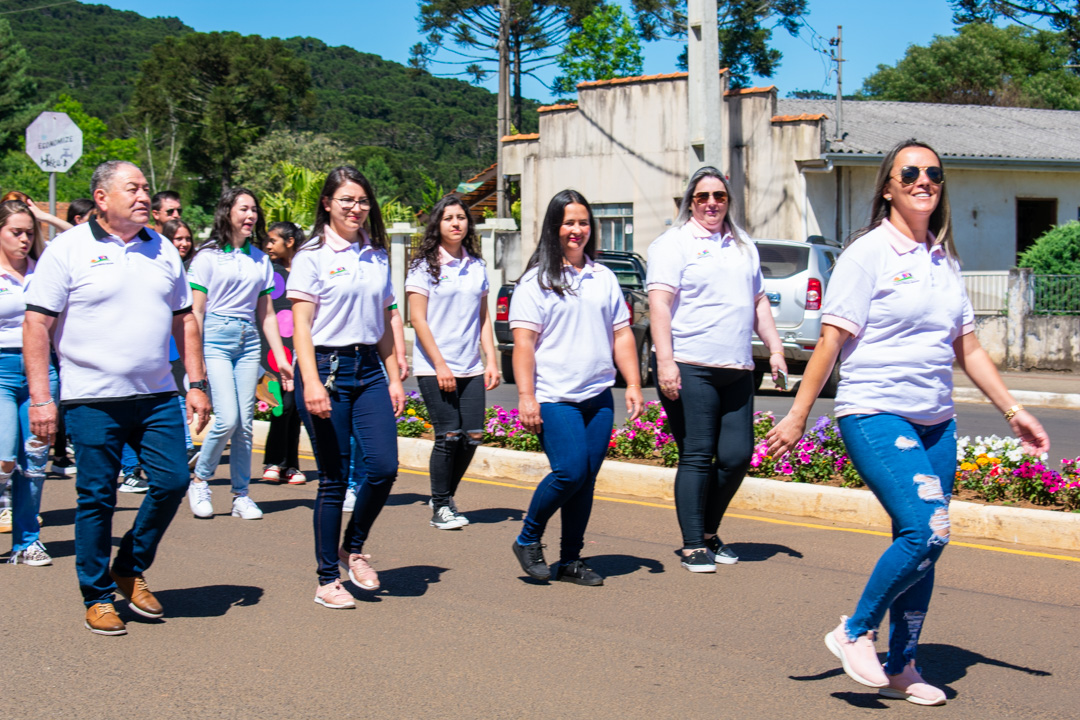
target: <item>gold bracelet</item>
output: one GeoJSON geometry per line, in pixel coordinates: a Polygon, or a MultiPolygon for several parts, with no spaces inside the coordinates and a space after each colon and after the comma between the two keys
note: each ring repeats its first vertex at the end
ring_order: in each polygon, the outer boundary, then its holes
{"type": "Polygon", "coordinates": [[[635,384],[629,384],[625,387],[630,388],[639,388],[642,386],[635,384]]]}
{"type": "Polygon", "coordinates": [[[784,351],[774,351],[770,353],[770,357],[773,355],[779,355],[783,356],[785,354],[784,351]]]}
{"type": "Polygon", "coordinates": [[[1006,410],[1003,415],[1005,420],[1009,421],[1020,411],[1024,409],[1024,406],[1021,404],[1015,404],[1006,410]]]}

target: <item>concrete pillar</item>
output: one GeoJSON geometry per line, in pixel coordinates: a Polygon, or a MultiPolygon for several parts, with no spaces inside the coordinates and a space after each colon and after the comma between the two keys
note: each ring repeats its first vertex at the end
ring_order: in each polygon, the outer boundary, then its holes
{"type": "Polygon", "coordinates": [[[717,10],[717,0],[687,0],[688,40],[688,102],[689,174],[703,166],[711,165],[723,170],[723,156],[722,133],[724,103],[719,72],[719,60],[717,10]]]}
{"type": "Polygon", "coordinates": [[[1024,370],[1025,324],[1031,310],[1031,268],[1015,268],[1009,271],[1009,279],[1006,326],[1005,370],[1024,370]]]}
{"type": "Polygon", "coordinates": [[[496,267],[496,254],[498,250],[498,234],[517,231],[517,225],[513,218],[490,218],[476,228],[481,241],[481,252],[483,256],[489,285],[489,292],[487,300],[489,315],[494,323],[499,288],[507,282],[507,273],[505,269],[496,267]]]}
{"type": "MultiPolygon", "coordinates": [[[[387,231],[390,238],[390,265],[395,297],[399,310],[403,317],[407,317],[405,294],[404,290],[407,271],[407,249],[410,245],[412,236],[422,230],[411,226],[408,222],[395,222],[387,231]]],[[[406,340],[413,340],[413,332],[411,327],[405,327],[406,340]]]]}

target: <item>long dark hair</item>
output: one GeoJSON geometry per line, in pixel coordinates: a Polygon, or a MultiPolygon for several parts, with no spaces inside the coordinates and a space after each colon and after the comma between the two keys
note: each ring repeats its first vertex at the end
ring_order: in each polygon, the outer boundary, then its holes
{"type": "Polygon", "coordinates": [[[269,233],[276,232],[283,238],[292,240],[293,244],[291,250],[293,257],[305,243],[307,239],[302,229],[294,223],[286,221],[279,221],[270,225],[267,231],[269,233]]]}
{"type": "Polygon", "coordinates": [[[11,217],[18,214],[26,214],[32,221],[33,231],[33,238],[27,255],[36,262],[44,248],[44,243],[39,224],[28,205],[20,200],[14,199],[0,202],[0,228],[3,228],[11,217]]]}
{"type": "MultiPolygon", "coordinates": [[[[892,168],[899,153],[908,147],[917,147],[926,149],[933,153],[942,167],[940,155],[929,145],[915,139],[909,139],[899,143],[883,157],[875,180],[869,224],[854,232],[846,243],[847,246],[878,227],[884,219],[889,217],[891,210],[891,202],[884,197],[892,172],[892,168]]],[[[930,218],[928,230],[935,235],[935,242],[943,245],[948,256],[958,261],[959,257],[955,247],[951,224],[951,211],[945,183],[939,185],[939,201],[930,218]]]]}
{"type": "Polygon", "coordinates": [[[181,258],[185,262],[193,256],[195,252],[195,239],[194,234],[190,226],[186,222],[179,218],[175,218],[168,221],[163,225],[161,234],[167,238],[171,242],[180,228],[186,229],[191,236],[191,244],[186,255],[182,255],[181,258]]]}
{"type": "Polygon", "coordinates": [[[76,224],[76,218],[85,217],[96,209],[94,203],[91,199],[83,198],[79,198],[72,201],[69,205],[67,215],[67,222],[72,225],[76,224]]]}
{"type": "Polygon", "coordinates": [[[573,290],[565,281],[563,263],[564,257],[560,241],[560,229],[564,220],[565,208],[571,204],[578,204],[585,207],[589,216],[590,236],[584,248],[584,253],[590,261],[595,260],[598,231],[597,221],[587,200],[578,191],[567,189],[556,194],[549,203],[543,222],[537,247],[527,263],[525,274],[535,267],[538,267],[538,280],[541,288],[552,291],[561,297],[568,293],[573,294],[573,290]]]}
{"type": "Polygon", "coordinates": [[[216,247],[223,250],[232,240],[231,210],[240,196],[247,195],[253,199],[257,213],[257,217],[253,228],[254,244],[261,249],[266,239],[266,235],[264,215],[255,193],[249,189],[239,186],[231,188],[223,193],[216,207],[210,237],[203,245],[199,247],[199,251],[211,247],[216,247]]]}
{"type": "Polygon", "coordinates": [[[320,248],[324,242],[324,231],[330,220],[330,215],[324,204],[324,200],[332,201],[333,196],[340,187],[348,182],[356,183],[363,188],[371,205],[364,228],[366,230],[373,248],[386,250],[389,244],[382,215],[372,185],[365,176],[352,166],[339,166],[329,173],[322,189],[317,203],[314,226],[312,232],[313,244],[310,246],[314,249],[320,248]]]}
{"type": "Polygon", "coordinates": [[[463,248],[472,256],[481,259],[480,244],[475,231],[475,221],[465,204],[459,197],[448,195],[439,200],[430,212],[426,228],[416,255],[410,263],[410,270],[419,266],[422,262],[426,262],[434,286],[439,283],[441,261],[439,255],[439,250],[441,243],[441,222],[446,210],[452,207],[461,207],[467,219],[467,229],[462,241],[463,248]]]}

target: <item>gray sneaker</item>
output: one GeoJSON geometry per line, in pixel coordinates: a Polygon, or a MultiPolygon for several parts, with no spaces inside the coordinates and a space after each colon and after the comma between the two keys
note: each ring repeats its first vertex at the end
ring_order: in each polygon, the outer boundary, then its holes
{"type": "Polygon", "coordinates": [[[436,509],[429,524],[437,529],[450,530],[459,529],[463,526],[458,517],[454,513],[449,506],[444,506],[436,509]]]}

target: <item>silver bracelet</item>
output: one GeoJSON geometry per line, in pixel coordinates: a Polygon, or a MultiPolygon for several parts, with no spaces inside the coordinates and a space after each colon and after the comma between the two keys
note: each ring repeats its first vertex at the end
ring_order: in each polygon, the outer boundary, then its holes
{"type": "Polygon", "coordinates": [[[32,403],[28,406],[34,408],[47,406],[54,403],[54,400],[50,398],[48,401],[39,403],[32,403]]]}

